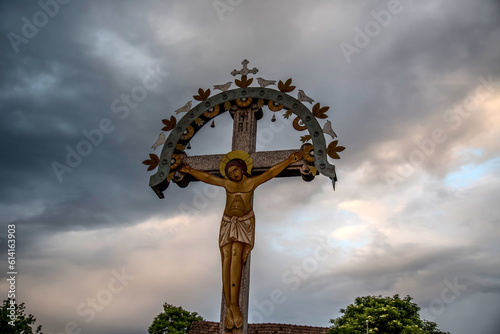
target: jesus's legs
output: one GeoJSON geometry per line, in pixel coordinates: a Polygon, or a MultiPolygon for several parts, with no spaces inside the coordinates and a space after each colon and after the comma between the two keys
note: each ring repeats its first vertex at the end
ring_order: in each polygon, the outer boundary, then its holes
{"type": "Polygon", "coordinates": [[[230,290],[230,308],[233,316],[235,327],[240,328],[243,323],[243,319],[238,302],[243,264],[243,254],[244,244],[240,242],[232,242],[230,280],[231,283],[230,290]]]}
{"type": "Polygon", "coordinates": [[[232,244],[230,243],[225,245],[221,249],[222,271],[222,277],[224,294],[226,306],[226,310],[225,327],[229,329],[234,328],[234,322],[232,312],[230,308],[231,302],[231,291],[230,287],[231,271],[231,254],[232,244]]]}
{"type": "Polygon", "coordinates": [[[221,248],[222,268],[222,273],[223,287],[226,305],[226,312],[225,327],[229,329],[235,327],[240,328],[243,323],[243,319],[239,305],[239,295],[242,271],[243,263],[243,256],[244,244],[236,241],[225,245],[221,248]]]}

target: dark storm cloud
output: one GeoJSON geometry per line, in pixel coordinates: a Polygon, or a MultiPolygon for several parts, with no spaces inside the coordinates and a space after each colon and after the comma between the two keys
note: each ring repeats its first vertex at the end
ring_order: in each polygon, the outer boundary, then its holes
{"type": "MultiPolygon", "coordinates": [[[[341,71],[344,80],[339,81],[338,86],[348,84],[348,88],[336,87],[331,90],[348,91],[349,99],[341,100],[348,105],[337,105],[335,109],[350,110],[349,113],[339,113],[336,117],[336,123],[351,129],[357,128],[356,132],[345,133],[343,137],[353,149],[350,162],[357,164],[373,151],[379,150],[381,141],[397,141],[402,155],[415,148],[415,144],[409,134],[416,126],[421,128],[421,136],[428,137],[433,127],[446,127],[446,122],[438,120],[446,110],[463,101],[472,90],[482,83],[477,78],[492,75],[497,79],[500,73],[496,65],[498,52],[498,27],[496,13],[499,4],[492,2],[478,3],[463,2],[463,6],[448,7],[443,3],[428,5],[403,2],[405,6],[401,14],[393,18],[391,23],[358,55],[354,54],[352,63],[343,67],[341,71]],[[393,122],[393,126],[388,126],[389,120],[393,122]]],[[[448,147],[463,139],[462,135],[447,132],[447,136],[454,136],[444,144],[448,147]]],[[[355,34],[352,30],[342,39],[352,44],[355,34]]],[[[374,19],[370,17],[365,20],[353,22],[362,28],[367,21],[374,19]]],[[[388,167],[378,165],[383,162],[376,159],[371,161],[380,167],[388,167]]],[[[374,6],[375,10],[383,9],[383,6],[374,6]]]]}
{"type": "MultiPolygon", "coordinates": [[[[66,298],[51,290],[70,311],[60,318],[46,312],[35,290],[26,296],[54,332],[63,328],[68,319],[81,320],[72,309],[82,300],[100,290],[105,282],[81,289],[73,270],[79,269],[82,285],[100,275],[106,278],[111,269],[125,264],[139,272],[137,285],[150,289],[148,297],[134,288],[119,298],[147,299],[148,313],[160,312],[152,306],[171,301],[216,318],[213,304],[196,298],[207,293],[219,297],[219,280],[212,277],[203,290],[193,277],[205,277],[210,268],[195,268],[190,263],[217,263],[217,258],[199,260],[197,250],[217,251],[210,242],[192,235],[193,225],[209,234],[207,224],[215,224],[224,200],[222,195],[208,198],[201,209],[194,202],[204,188],[196,183],[183,190],[172,184],[166,191],[167,198],[160,201],[148,186],[149,174],[141,163],[153,151],[149,149],[162,129],[161,120],[193,98],[198,88],[206,89],[233,79],[229,72],[247,58],[260,70],[257,76],[281,80],[292,77],[295,84],[322,105],[332,106],[329,114],[341,145],[348,146],[337,166],[340,190],[331,196],[331,183],[320,176],[297,193],[303,182],[277,180],[258,190],[255,204],[263,223],[259,225],[261,247],[255,250],[254,275],[256,301],[264,301],[275,287],[286,291],[287,302],[277,306],[273,314],[264,319],[322,325],[357,295],[405,291],[416,296],[420,305],[427,307],[456,276],[468,287],[464,295],[475,303],[479,292],[498,295],[498,249],[494,245],[498,227],[496,168],[491,167],[491,178],[470,188],[446,184],[443,177],[460,170],[464,163],[452,155],[453,149],[471,142],[486,153],[468,161],[479,164],[499,155],[496,146],[486,146],[477,136],[490,131],[486,111],[479,108],[456,130],[443,120],[444,112],[462,102],[480,83],[479,77],[500,81],[498,62],[500,51],[499,5],[497,1],[444,1],[429,3],[401,1],[403,10],[348,63],[339,46],[341,42],[354,43],[356,25],[363,29],[374,18],[370,12],[387,9],[388,2],[268,2],[244,1],[220,17],[211,2],[135,1],[70,1],[64,5],[26,42],[13,47],[8,33],[23,36],[23,24],[43,9],[37,2],[1,2],[0,7],[0,151],[1,223],[17,223],[22,244],[31,246],[18,249],[26,257],[24,271],[28,280],[43,276],[43,284],[62,276],[58,285],[76,294],[66,298]],[[292,264],[301,264],[316,244],[300,238],[335,232],[358,225],[367,230],[361,236],[372,241],[364,245],[356,235],[348,245],[345,239],[332,240],[334,255],[293,292],[281,279],[292,264]],[[448,139],[411,175],[391,189],[382,175],[401,165],[400,156],[406,159],[422,138],[427,138],[435,127],[445,128],[448,139]],[[72,171],[58,178],[52,163],[67,164],[68,147],[74,150],[87,137],[81,132],[96,130],[103,119],[111,120],[113,128],[72,171]],[[115,113],[113,103],[124,106],[123,95],[129,95],[155,67],[168,74],[133,108],[115,113]],[[150,254],[178,269],[164,272],[141,265],[138,257],[150,254]],[[406,200],[381,219],[375,210],[401,198],[406,200]],[[410,240],[404,229],[427,235],[430,240],[410,240]],[[182,215],[181,204],[194,208],[195,215],[182,215]],[[173,221],[157,230],[149,225],[162,224],[161,218],[173,221]],[[417,186],[423,172],[432,175],[417,186]],[[362,215],[365,211],[374,214],[371,220],[362,215]],[[157,295],[160,288],[171,300],[157,295]],[[297,310],[298,303],[308,307],[297,310]]],[[[217,129],[205,128],[193,141],[193,154],[228,152],[231,120],[227,114],[216,119],[217,129]]],[[[274,134],[273,142],[260,141],[262,150],[299,147],[298,135],[288,125],[274,134]]],[[[90,323],[87,331],[123,332],[102,316],[102,323],[90,323]]],[[[132,324],[139,332],[156,314],[143,314],[132,324]]],[[[460,309],[462,302],[448,306],[447,313],[460,309]]],[[[264,129],[271,116],[266,114],[259,127],[264,129]]]]}

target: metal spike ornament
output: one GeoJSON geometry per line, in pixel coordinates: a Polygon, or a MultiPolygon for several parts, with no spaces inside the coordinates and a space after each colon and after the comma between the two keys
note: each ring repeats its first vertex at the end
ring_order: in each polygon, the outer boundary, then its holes
{"type": "Polygon", "coordinates": [[[211,128],[215,128],[215,123],[213,119],[212,122],[210,126],[211,128]]]}

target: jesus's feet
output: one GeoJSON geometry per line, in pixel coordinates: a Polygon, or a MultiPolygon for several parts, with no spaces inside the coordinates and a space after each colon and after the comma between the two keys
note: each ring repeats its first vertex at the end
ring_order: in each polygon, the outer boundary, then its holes
{"type": "Polygon", "coordinates": [[[241,328],[243,324],[243,319],[239,306],[235,304],[233,304],[230,306],[230,310],[231,309],[235,327],[237,328],[241,328]]]}
{"type": "Polygon", "coordinates": [[[230,307],[227,307],[226,312],[225,323],[225,327],[228,329],[232,329],[234,326],[233,314],[230,307]]]}

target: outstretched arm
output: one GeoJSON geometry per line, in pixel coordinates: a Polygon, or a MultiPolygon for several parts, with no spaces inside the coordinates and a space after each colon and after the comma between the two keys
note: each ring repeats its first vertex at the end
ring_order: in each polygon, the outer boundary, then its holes
{"type": "Polygon", "coordinates": [[[184,164],[180,166],[179,171],[183,173],[189,174],[191,175],[200,181],[213,185],[218,186],[224,187],[225,179],[215,176],[209,173],[193,169],[189,166],[184,164]]]}
{"type": "Polygon", "coordinates": [[[275,177],[279,174],[287,167],[294,162],[295,162],[303,158],[304,152],[293,152],[289,157],[289,158],[280,163],[277,164],[258,176],[254,177],[255,184],[254,189],[261,184],[270,180],[275,177]]]}

